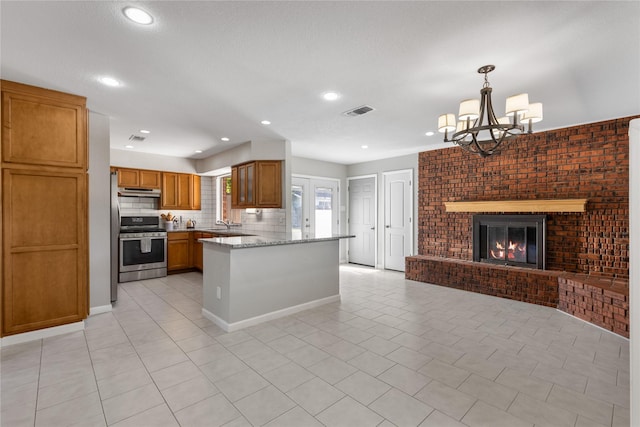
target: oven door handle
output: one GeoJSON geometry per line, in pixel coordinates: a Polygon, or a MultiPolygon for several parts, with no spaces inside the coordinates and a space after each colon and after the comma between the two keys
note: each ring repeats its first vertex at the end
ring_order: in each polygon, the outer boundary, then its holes
{"type": "Polygon", "coordinates": [[[150,238],[148,239],[157,240],[166,240],[167,238],[166,236],[146,237],[122,237],[122,235],[119,239],[122,241],[131,241],[145,239],[150,238]]]}

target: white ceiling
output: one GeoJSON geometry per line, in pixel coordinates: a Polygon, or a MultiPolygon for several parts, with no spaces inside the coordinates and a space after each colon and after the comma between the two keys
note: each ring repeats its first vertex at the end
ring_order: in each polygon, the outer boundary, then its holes
{"type": "Polygon", "coordinates": [[[437,116],[447,112],[456,113],[459,100],[478,97],[483,81],[476,68],[489,63],[497,65],[490,77],[496,114],[503,115],[506,96],[528,91],[531,102],[543,101],[545,118],[536,129],[552,129],[640,113],[640,1],[517,2],[355,1],[282,2],[262,1],[150,1],[134,3],[152,14],[156,21],[150,26],[135,25],[124,17],[122,7],[135,2],[91,1],[5,1],[0,2],[1,26],[1,78],[87,96],[88,108],[111,117],[111,148],[122,149],[141,128],[152,131],[144,142],[134,144],[136,151],[192,158],[203,158],[249,140],[290,139],[293,155],[348,164],[417,152],[442,147],[441,134],[425,137],[427,131],[436,131],[437,116]],[[376,110],[362,117],[345,117],[342,112],[367,103],[376,110]],[[124,84],[118,88],[103,87],[96,78],[110,74],[124,84]],[[320,96],[331,89],[343,95],[335,102],[324,101],[320,96]],[[259,124],[264,118],[273,122],[269,127],[259,124]]]}

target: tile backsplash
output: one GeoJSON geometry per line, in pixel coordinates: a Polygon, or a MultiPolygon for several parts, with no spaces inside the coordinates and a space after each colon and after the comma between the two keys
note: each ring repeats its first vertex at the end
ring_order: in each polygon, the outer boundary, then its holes
{"type": "Polygon", "coordinates": [[[214,189],[215,178],[204,176],[201,179],[201,210],[177,210],[159,209],[161,201],[157,198],[133,197],[119,197],[120,207],[122,216],[135,216],[139,215],[150,216],[160,216],[161,214],[170,212],[178,218],[182,217],[182,227],[186,226],[186,222],[190,219],[195,220],[198,227],[208,228],[214,226],[216,217],[215,210],[215,198],[214,189]]]}
{"type": "Polygon", "coordinates": [[[282,233],[286,232],[286,211],[283,209],[262,209],[260,214],[249,213],[244,210],[242,211],[241,216],[242,228],[246,230],[261,231],[272,233],[282,233]]]}
{"type": "MultiPolygon", "coordinates": [[[[188,219],[196,220],[196,227],[207,228],[215,226],[216,218],[216,181],[215,177],[202,176],[201,181],[201,210],[175,210],[159,209],[160,200],[156,198],[134,197],[119,197],[121,213],[122,216],[159,216],[164,213],[170,212],[178,218],[182,217],[182,227],[186,227],[186,223],[188,219]]],[[[286,211],[282,209],[260,209],[260,214],[249,213],[241,209],[241,221],[243,230],[258,231],[273,233],[286,233],[286,211]]]]}

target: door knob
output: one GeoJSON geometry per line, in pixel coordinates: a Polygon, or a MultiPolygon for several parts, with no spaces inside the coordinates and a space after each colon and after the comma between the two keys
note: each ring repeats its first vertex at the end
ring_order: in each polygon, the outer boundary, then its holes
{"type": "Polygon", "coordinates": [[[371,230],[375,230],[375,227],[371,227],[371,230]]]}

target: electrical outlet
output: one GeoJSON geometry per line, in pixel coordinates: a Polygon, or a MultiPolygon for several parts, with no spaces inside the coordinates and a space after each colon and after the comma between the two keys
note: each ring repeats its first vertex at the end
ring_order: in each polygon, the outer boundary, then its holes
{"type": "Polygon", "coordinates": [[[216,290],[216,293],[217,299],[221,299],[221,288],[218,286],[216,290]]]}

